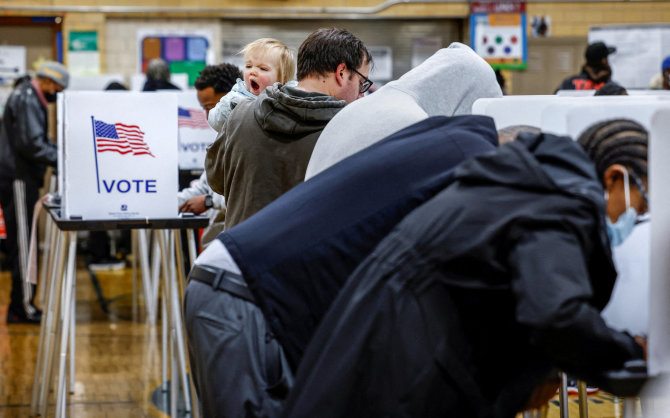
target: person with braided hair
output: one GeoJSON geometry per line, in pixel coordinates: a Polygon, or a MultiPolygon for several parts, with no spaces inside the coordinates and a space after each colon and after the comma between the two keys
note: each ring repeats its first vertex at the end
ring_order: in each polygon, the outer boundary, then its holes
{"type": "Polygon", "coordinates": [[[579,138],[579,142],[587,152],[595,164],[598,177],[602,183],[608,203],[606,223],[608,235],[612,246],[619,246],[629,236],[633,229],[638,215],[645,213],[648,207],[647,186],[647,157],[648,135],[645,129],[639,123],[629,120],[616,120],[597,123],[586,130],[579,138]]]}
{"type": "Polygon", "coordinates": [[[517,412],[544,403],[556,392],[542,384],[558,369],[595,384],[604,371],[623,368],[625,362],[644,357],[643,341],[607,327],[600,314],[610,296],[616,277],[610,245],[624,238],[629,215],[645,211],[647,134],[639,125],[628,121],[609,121],[590,128],[577,141],[548,134],[524,133],[492,152],[469,159],[457,168],[451,185],[407,215],[350,276],[307,347],[282,416],[289,417],[449,416],[460,417],[514,417],[517,412]]]}

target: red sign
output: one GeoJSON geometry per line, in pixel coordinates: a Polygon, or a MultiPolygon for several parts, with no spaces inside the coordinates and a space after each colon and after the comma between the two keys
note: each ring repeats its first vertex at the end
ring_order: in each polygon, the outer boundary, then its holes
{"type": "Polygon", "coordinates": [[[483,14],[506,13],[525,13],[525,9],[526,3],[521,1],[508,1],[506,2],[475,2],[471,3],[470,10],[472,14],[483,14]]]}

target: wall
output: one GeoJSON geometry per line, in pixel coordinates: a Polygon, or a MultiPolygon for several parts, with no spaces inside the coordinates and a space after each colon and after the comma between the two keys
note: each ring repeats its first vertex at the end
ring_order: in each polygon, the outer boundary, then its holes
{"type": "Polygon", "coordinates": [[[105,73],[123,74],[128,77],[141,71],[138,66],[139,54],[137,33],[139,29],[154,29],[158,30],[169,28],[176,30],[203,30],[211,32],[216,54],[216,46],[221,44],[221,27],[219,19],[192,19],[176,18],[170,19],[162,18],[158,19],[138,18],[108,18],[104,26],[107,39],[106,46],[102,53],[107,57],[105,73]]]}
{"type": "MultiPolygon", "coordinates": [[[[157,27],[168,25],[183,28],[205,28],[213,31],[216,60],[220,58],[222,41],[237,36],[245,42],[255,37],[254,33],[274,36],[293,44],[316,25],[331,24],[331,19],[348,26],[369,44],[383,43],[394,47],[394,77],[408,70],[407,53],[412,37],[441,36],[445,45],[454,40],[469,42],[468,23],[469,3],[464,1],[410,0],[251,0],[241,3],[234,0],[127,0],[105,3],[100,0],[11,0],[0,3],[0,16],[62,15],[65,39],[69,30],[87,30],[94,26],[99,32],[102,72],[136,73],[137,42],[134,38],[139,27],[157,27]]],[[[529,66],[526,72],[505,72],[510,94],[551,93],[560,78],[579,71],[583,56],[579,51],[585,44],[589,27],[597,25],[636,23],[670,23],[670,1],[529,1],[527,5],[527,16],[544,15],[551,17],[551,38],[529,40],[529,66]],[[560,58],[573,56],[570,69],[560,58]]]]}
{"type": "Polygon", "coordinates": [[[368,45],[391,46],[393,50],[394,66],[393,74],[395,79],[410,69],[413,38],[440,37],[444,46],[460,38],[458,21],[449,20],[327,20],[251,20],[181,19],[131,19],[109,18],[106,23],[107,44],[104,54],[107,58],[106,73],[119,73],[129,76],[138,72],[138,46],[137,33],[138,29],[157,29],[172,28],[176,30],[210,30],[213,34],[213,46],[216,62],[221,62],[223,41],[243,45],[261,37],[273,37],[281,40],[295,51],[310,32],[319,27],[332,26],[345,28],[356,34],[368,45]]]}

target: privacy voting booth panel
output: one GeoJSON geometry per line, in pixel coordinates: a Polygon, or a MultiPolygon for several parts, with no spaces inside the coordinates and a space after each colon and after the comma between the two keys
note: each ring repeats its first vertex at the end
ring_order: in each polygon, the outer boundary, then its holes
{"type": "Polygon", "coordinates": [[[622,100],[626,103],[641,102],[647,102],[651,100],[665,100],[665,97],[655,96],[634,96],[630,97],[622,96],[578,97],[570,96],[541,95],[529,95],[525,96],[507,96],[500,98],[478,99],[473,106],[473,114],[480,114],[489,116],[493,118],[497,129],[515,125],[527,125],[539,127],[544,131],[566,136],[566,120],[567,112],[574,106],[578,104],[587,104],[595,109],[603,104],[622,100]]]}
{"type": "Polygon", "coordinates": [[[68,91],[104,91],[109,84],[113,82],[124,84],[124,78],[123,74],[103,74],[99,75],[71,75],[68,87],[68,91]]]}
{"type": "Polygon", "coordinates": [[[651,248],[650,319],[649,361],[651,374],[664,373],[670,373],[670,256],[670,190],[668,184],[670,177],[670,115],[664,110],[653,115],[651,119],[652,132],[657,134],[652,134],[649,154],[650,164],[650,212],[653,220],[651,234],[651,248]]]}
{"type": "Polygon", "coordinates": [[[217,132],[210,127],[207,121],[206,113],[201,107],[197,99],[197,95],[195,91],[177,93],[178,103],[179,150],[178,152],[179,160],[179,169],[184,170],[203,170],[207,147],[216,139],[217,132]]]}
{"type": "Polygon", "coordinates": [[[66,218],[97,219],[136,219],[177,217],[178,166],[177,125],[178,110],[176,94],[162,93],[159,101],[157,95],[129,92],[64,92],[62,102],[62,150],[59,156],[59,181],[62,200],[63,214],[66,218]]]}
{"type": "MultiPolygon", "coordinates": [[[[635,333],[649,331],[649,365],[651,373],[670,372],[670,256],[670,189],[663,186],[670,178],[670,101],[662,95],[648,96],[640,95],[632,97],[572,97],[538,96],[505,97],[501,99],[479,99],[473,107],[473,113],[485,114],[494,118],[497,128],[520,124],[539,126],[543,131],[576,137],[589,126],[601,120],[620,118],[632,119],[642,124],[650,132],[649,171],[650,203],[651,222],[645,226],[636,228],[630,240],[636,240],[640,245],[630,245],[614,250],[618,260],[648,263],[649,276],[640,269],[631,277],[620,276],[619,280],[632,280],[628,288],[637,290],[621,297],[616,292],[626,292],[626,286],[615,288],[611,303],[606,310],[638,313],[647,310],[636,318],[650,318],[646,324],[616,323],[616,315],[611,315],[607,323],[614,328],[627,329],[635,333]],[[650,253],[644,253],[644,243],[650,248],[650,253]]],[[[618,264],[621,274],[629,267],[618,264]]]]}
{"type": "Polygon", "coordinates": [[[575,137],[589,126],[599,121],[620,118],[632,119],[643,125],[649,132],[649,189],[651,222],[646,225],[637,226],[626,248],[615,248],[615,260],[620,274],[610,302],[603,314],[611,327],[649,335],[649,350],[648,363],[650,373],[670,372],[670,259],[670,190],[664,185],[670,178],[670,101],[653,99],[645,101],[600,101],[597,106],[587,103],[577,103],[565,112],[566,133],[575,137]],[[647,314],[649,319],[648,325],[631,323],[631,317],[643,318],[647,314]],[[648,268],[635,269],[632,265],[622,265],[621,263],[649,263],[648,268]],[[617,323],[616,317],[625,318],[621,323],[617,323]],[[644,252],[646,248],[650,248],[649,253],[644,252]]]}
{"type": "Polygon", "coordinates": [[[558,100],[557,96],[551,95],[529,95],[525,96],[506,96],[502,98],[491,98],[479,99],[473,104],[472,113],[475,114],[487,115],[493,118],[497,129],[501,129],[509,126],[522,124],[539,127],[542,108],[548,104],[558,100]]]}

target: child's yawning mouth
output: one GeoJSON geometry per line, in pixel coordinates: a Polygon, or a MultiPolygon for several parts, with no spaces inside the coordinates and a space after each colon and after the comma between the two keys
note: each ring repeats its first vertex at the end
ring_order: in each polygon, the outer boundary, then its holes
{"type": "Polygon", "coordinates": [[[253,94],[258,95],[260,92],[260,85],[254,80],[250,80],[250,86],[253,94]]]}

